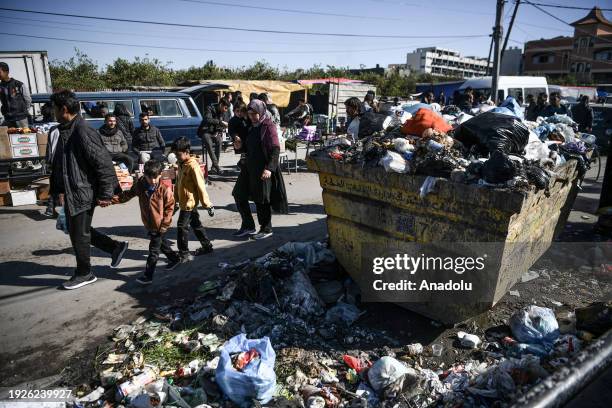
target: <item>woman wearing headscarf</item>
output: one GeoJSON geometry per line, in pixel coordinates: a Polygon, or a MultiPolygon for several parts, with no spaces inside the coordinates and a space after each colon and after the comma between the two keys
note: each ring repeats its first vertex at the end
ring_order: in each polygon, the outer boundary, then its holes
{"type": "Polygon", "coordinates": [[[241,171],[232,193],[242,220],[241,228],[233,234],[237,237],[242,237],[255,234],[255,225],[249,205],[249,200],[255,202],[260,231],[251,238],[258,240],[272,236],[271,209],[284,214],[288,213],[288,206],[286,192],[282,173],[279,167],[279,156],[280,148],[276,126],[272,121],[265,103],[258,99],[253,99],[248,106],[248,116],[251,124],[245,141],[237,136],[234,141],[234,146],[236,153],[245,153],[245,165],[241,167],[241,171]]]}

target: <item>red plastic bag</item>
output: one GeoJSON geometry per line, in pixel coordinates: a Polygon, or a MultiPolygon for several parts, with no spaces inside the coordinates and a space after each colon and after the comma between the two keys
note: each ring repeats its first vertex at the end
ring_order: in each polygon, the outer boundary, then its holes
{"type": "Polygon", "coordinates": [[[344,355],[343,358],[344,362],[351,368],[355,370],[358,373],[362,371],[365,367],[363,367],[360,360],[356,358],[349,355],[344,355]]]}
{"type": "Polygon", "coordinates": [[[421,136],[426,129],[433,129],[441,132],[446,133],[452,130],[452,126],[447,123],[441,115],[429,109],[421,108],[415,113],[413,117],[405,122],[401,129],[402,134],[421,136]]]}

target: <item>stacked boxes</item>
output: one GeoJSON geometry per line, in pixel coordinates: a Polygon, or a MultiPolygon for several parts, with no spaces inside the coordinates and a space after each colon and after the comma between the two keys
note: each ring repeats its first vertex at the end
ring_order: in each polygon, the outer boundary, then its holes
{"type": "Polygon", "coordinates": [[[9,136],[11,148],[11,157],[16,159],[19,158],[34,158],[40,156],[38,147],[37,134],[35,133],[27,133],[23,134],[10,134],[9,136]]]}
{"type": "Polygon", "coordinates": [[[127,169],[122,169],[122,168],[118,166],[114,166],[116,175],[119,182],[120,186],[123,191],[128,190],[132,188],[134,179],[132,177],[127,169]]]}

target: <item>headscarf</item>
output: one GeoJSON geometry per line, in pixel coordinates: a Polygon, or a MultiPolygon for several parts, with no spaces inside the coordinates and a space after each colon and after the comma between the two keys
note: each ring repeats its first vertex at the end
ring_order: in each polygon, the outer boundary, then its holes
{"type": "Polygon", "coordinates": [[[251,100],[248,106],[248,110],[252,110],[258,113],[259,115],[259,121],[253,126],[260,126],[263,122],[265,119],[270,118],[270,115],[267,109],[266,103],[262,101],[257,99],[252,99],[254,100],[251,100]]]}

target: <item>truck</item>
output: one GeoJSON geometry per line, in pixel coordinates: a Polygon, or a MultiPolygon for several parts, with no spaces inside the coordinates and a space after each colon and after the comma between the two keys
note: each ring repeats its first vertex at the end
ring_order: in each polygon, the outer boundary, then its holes
{"type": "Polygon", "coordinates": [[[41,93],[51,93],[52,89],[50,72],[47,51],[0,51],[0,61],[8,64],[10,71],[10,76],[24,83],[32,94],[41,93]]]}

